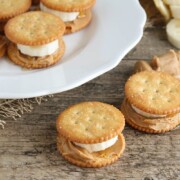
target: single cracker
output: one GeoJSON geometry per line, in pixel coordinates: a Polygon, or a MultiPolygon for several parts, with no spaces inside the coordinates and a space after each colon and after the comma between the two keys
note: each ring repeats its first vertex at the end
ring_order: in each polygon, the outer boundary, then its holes
{"type": "Polygon", "coordinates": [[[111,105],[99,102],[83,102],[78,104],[77,104],[70,107],[60,114],[57,120],[56,126],[59,133],[67,139],[74,142],[88,144],[100,143],[101,142],[106,141],[113,138],[123,130],[125,124],[124,117],[120,111],[118,109],[111,105]]]}
{"type": "Polygon", "coordinates": [[[71,22],[65,22],[66,27],[65,34],[68,34],[76,32],[84,28],[91,22],[92,16],[91,10],[87,10],[83,12],[84,16],[80,17],[82,16],[77,16],[79,17],[75,20],[71,22]]]}
{"type": "MultiPolygon", "coordinates": [[[[138,114],[133,110],[131,106],[127,100],[128,99],[124,99],[122,104],[121,106],[121,110],[125,117],[126,122],[131,126],[136,129],[140,131],[142,131],[148,133],[164,133],[172,130],[180,124],[180,118],[169,117],[165,118],[167,117],[162,118],[152,119],[141,116],[143,115],[138,114]],[[174,120],[174,122],[172,118],[176,119],[174,120]],[[140,123],[137,122],[140,121],[140,123]]],[[[179,115],[175,115],[173,116],[177,116],[179,115]]]]}
{"type": "Polygon", "coordinates": [[[6,21],[11,18],[15,16],[25,12],[30,8],[31,4],[31,0],[0,0],[0,22],[2,21],[6,21]]]}
{"type": "Polygon", "coordinates": [[[65,30],[65,26],[63,21],[61,19],[54,15],[40,11],[34,11],[32,12],[24,13],[9,20],[5,27],[5,33],[8,39],[13,42],[17,44],[20,44],[32,46],[43,45],[53,41],[57,39],[63,35],[65,30]]]}
{"type": "Polygon", "coordinates": [[[180,112],[180,80],[179,80],[172,76],[168,74],[163,72],[149,71],[142,71],[144,72],[137,73],[130,77],[126,83],[125,86],[125,94],[129,102],[137,108],[148,113],[164,115],[173,114],[180,112]]]}
{"type": "Polygon", "coordinates": [[[54,1],[50,0],[41,0],[41,4],[42,3],[47,7],[51,9],[67,12],[79,12],[89,9],[95,4],[95,0],[52,0],[54,1]]]}
{"type": "Polygon", "coordinates": [[[5,37],[0,35],[0,57],[4,56],[6,52],[8,42],[6,38],[5,37]]]}
{"type": "Polygon", "coordinates": [[[21,66],[25,68],[32,69],[45,68],[53,65],[58,62],[63,55],[65,51],[65,45],[63,40],[61,38],[59,41],[59,47],[60,47],[56,52],[51,55],[50,55],[43,57],[33,57],[25,55],[24,55],[18,50],[16,45],[14,43],[10,43],[10,45],[8,47],[7,53],[10,60],[16,64],[21,66]]]}
{"type": "Polygon", "coordinates": [[[123,135],[119,133],[118,137],[118,141],[112,146],[102,151],[90,153],[82,148],[77,146],[72,143],[67,141],[63,136],[59,135],[57,139],[57,147],[62,156],[71,163],[81,167],[102,167],[111,164],[117,160],[122,154],[125,148],[125,140],[123,135]]]}

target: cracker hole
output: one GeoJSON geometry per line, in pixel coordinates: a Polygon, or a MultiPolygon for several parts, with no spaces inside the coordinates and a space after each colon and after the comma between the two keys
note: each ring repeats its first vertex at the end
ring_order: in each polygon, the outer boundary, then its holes
{"type": "Polygon", "coordinates": [[[90,122],[93,120],[89,117],[87,117],[86,120],[90,122]]]}
{"type": "Polygon", "coordinates": [[[172,101],[169,99],[166,101],[170,103],[172,101]]]}
{"type": "Polygon", "coordinates": [[[95,114],[95,111],[93,109],[92,114],[95,114]]]}
{"type": "Polygon", "coordinates": [[[78,111],[74,113],[77,115],[79,115],[81,113],[78,111]]]}
{"type": "Polygon", "coordinates": [[[155,90],[156,93],[159,93],[159,90],[155,90]]]}
{"type": "Polygon", "coordinates": [[[88,131],[90,129],[86,128],[85,127],[85,131],[88,131]]]}
{"type": "Polygon", "coordinates": [[[75,120],[75,124],[78,124],[80,122],[76,121],[75,120]]]}

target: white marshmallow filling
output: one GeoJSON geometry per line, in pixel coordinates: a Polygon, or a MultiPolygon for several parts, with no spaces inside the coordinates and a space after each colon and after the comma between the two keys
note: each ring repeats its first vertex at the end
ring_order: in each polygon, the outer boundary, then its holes
{"type": "Polygon", "coordinates": [[[101,142],[102,143],[90,144],[84,144],[73,142],[74,144],[80,147],[84,148],[91,153],[94,152],[96,152],[104,150],[114,145],[118,139],[118,136],[115,136],[115,137],[107,141],[101,142]]]}
{"type": "Polygon", "coordinates": [[[59,17],[65,22],[74,21],[76,18],[77,20],[77,18],[79,14],[79,12],[64,12],[56,10],[51,9],[45,6],[44,4],[40,3],[40,9],[45,12],[53,14],[59,17]]]}
{"type": "Polygon", "coordinates": [[[149,118],[159,118],[166,117],[166,115],[161,115],[148,113],[143,111],[139,109],[133,105],[130,106],[132,107],[134,111],[143,116],[149,118]]]}
{"type": "Polygon", "coordinates": [[[57,51],[59,47],[59,40],[54,40],[56,41],[53,41],[47,44],[36,46],[26,46],[28,45],[17,44],[17,48],[19,49],[21,53],[26,55],[34,57],[35,56],[39,57],[43,57],[49,55],[50,55],[57,51]]]}

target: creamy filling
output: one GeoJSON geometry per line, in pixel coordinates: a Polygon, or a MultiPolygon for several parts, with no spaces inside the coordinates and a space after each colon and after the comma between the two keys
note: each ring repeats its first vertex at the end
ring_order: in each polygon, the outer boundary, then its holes
{"type": "Polygon", "coordinates": [[[74,141],[74,144],[80,147],[84,148],[91,153],[91,152],[95,152],[104,150],[110,147],[115,144],[118,139],[118,136],[115,136],[115,137],[107,141],[101,142],[102,143],[91,144],[87,144],[75,143],[74,141]]]}
{"type": "Polygon", "coordinates": [[[30,46],[19,44],[17,44],[17,48],[19,49],[21,53],[29,56],[34,56],[41,57],[53,54],[59,47],[59,40],[56,40],[54,41],[44,45],[36,46],[30,46]]]}
{"type": "Polygon", "coordinates": [[[180,5],[170,5],[171,12],[173,17],[178,19],[179,17],[180,19],[180,5]]]}
{"type": "Polygon", "coordinates": [[[143,111],[139,109],[133,105],[130,106],[132,107],[134,111],[143,116],[149,118],[159,118],[166,117],[166,115],[160,115],[148,113],[143,111]]]}
{"type": "Polygon", "coordinates": [[[80,12],[64,12],[51,9],[47,7],[41,3],[40,4],[40,8],[42,11],[50,13],[55,15],[61,18],[64,22],[73,21],[78,17],[79,13],[80,12]]]}

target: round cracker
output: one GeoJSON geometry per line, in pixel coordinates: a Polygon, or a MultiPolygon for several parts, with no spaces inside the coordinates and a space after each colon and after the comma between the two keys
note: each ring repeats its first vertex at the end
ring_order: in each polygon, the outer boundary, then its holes
{"type": "Polygon", "coordinates": [[[16,64],[23,67],[24,68],[30,69],[34,69],[45,68],[53,65],[58,62],[63,55],[65,50],[65,45],[63,39],[59,40],[59,47],[60,47],[56,52],[51,55],[43,57],[33,57],[25,55],[24,55],[18,50],[16,45],[14,43],[10,43],[10,45],[8,47],[7,53],[10,60],[16,64]]]}
{"type": "Polygon", "coordinates": [[[69,140],[75,142],[89,144],[97,143],[109,140],[116,136],[116,135],[124,129],[125,122],[123,114],[118,109],[111,105],[99,102],[84,102],[77,104],[70,107],[60,114],[57,120],[56,126],[59,133],[69,140]]]}
{"type": "MultiPolygon", "coordinates": [[[[61,137],[58,137],[57,146],[58,149],[62,156],[71,163],[78,166],[83,167],[101,167],[106,166],[113,163],[118,160],[118,159],[122,154],[124,152],[125,146],[125,140],[123,135],[121,134],[119,134],[118,137],[118,139],[114,145],[102,151],[97,152],[93,153],[91,153],[91,156],[94,157],[95,160],[91,159],[93,160],[88,160],[76,158],[76,156],[67,155],[70,154],[65,151],[68,149],[63,148],[61,140],[61,137]],[[96,161],[96,159],[97,159],[99,160],[96,161]],[[114,153],[115,152],[117,153],[114,153]]],[[[79,150],[81,149],[80,147],[79,150]]]]}
{"type": "Polygon", "coordinates": [[[35,11],[31,12],[28,12],[20,15],[13,18],[8,21],[5,27],[5,33],[8,38],[8,39],[17,44],[20,44],[33,46],[46,44],[53,41],[57,39],[63,35],[65,30],[65,25],[63,21],[61,19],[54,15],[40,11],[35,11]]]}
{"type": "Polygon", "coordinates": [[[129,102],[137,108],[138,108],[143,111],[154,114],[166,115],[167,114],[174,114],[178,112],[180,112],[180,80],[179,80],[168,74],[163,72],[149,71],[144,71],[134,75],[129,78],[125,85],[125,94],[129,102]]]}
{"type": "Polygon", "coordinates": [[[95,0],[60,0],[62,1],[56,0],[41,0],[41,4],[42,3],[47,7],[51,9],[67,12],[78,12],[83,11],[89,9],[95,4],[95,0]]]}
{"type": "Polygon", "coordinates": [[[1,21],[7,20],[15,16],[25,12],[30,8],[31,4],[31,0],[0,0],[0,21],[1,21]]]}

